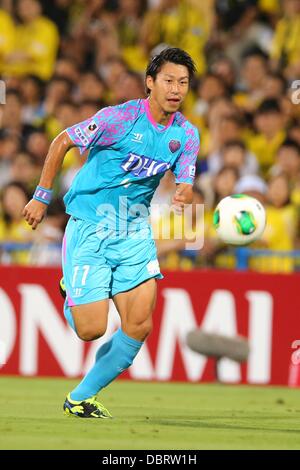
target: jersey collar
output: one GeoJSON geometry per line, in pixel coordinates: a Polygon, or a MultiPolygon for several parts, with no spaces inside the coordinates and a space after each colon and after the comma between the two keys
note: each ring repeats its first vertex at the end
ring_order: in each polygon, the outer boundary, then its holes
{"type": "Polygon", "coordinates": [[[156,129],[157,131],[162,132],[166,131],[172,124],[174,120],[175,116],[176,113],[173,113],[167,125],[161,128],[155,120],[151,114],[149,104],[149,98],[143,100],[146,113],[148,119],[151,123],[156,129]]]}

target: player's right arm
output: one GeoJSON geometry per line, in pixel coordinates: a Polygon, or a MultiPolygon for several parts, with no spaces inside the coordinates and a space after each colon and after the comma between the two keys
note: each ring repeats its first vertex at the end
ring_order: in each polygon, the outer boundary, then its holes
{"type": "Polygon", "coordinates": [[[35,229],[42,220],[44,216],[51,197],[51,190],[54,179],[60,169],[66,153],[71,147],[77,147],[82,153],[96,146],[105,147],[112,145],[126,134],[127,129],[139,110],[134,100],[133,104],[129,104],[125,103],[121,105],[104,108],[88,119],[72,126],[68,128],[56,137],[52,143],[49,149],[42,172],[41,178],[33,199],[24,208],[23,214],[28,223],[35,229]]]}
{"type": "MultiPolygon", "coordinates": [[[[66,131],[63,131],[54,139],[50,146],[43,168],[38,187],[44,188],[50,192],[52,188],[54,180],[62,165],[65,156],[69,149],[75,146],[73,142],[66,131]]],[[[47,204],[35,199],[31,199],[29,203],[25,207],[22,214],[29,225],[31,225],[34,231],[38,225],[42,221],[47,209],[47,204]]]]}

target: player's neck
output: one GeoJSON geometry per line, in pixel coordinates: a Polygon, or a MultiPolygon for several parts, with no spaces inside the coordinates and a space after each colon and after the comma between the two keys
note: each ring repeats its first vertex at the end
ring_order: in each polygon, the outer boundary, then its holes
{"type": "Polygon", "coordinates": [[[172,113],[167,113],[162,109],[154,98],[150,96],[148,101],[149,103],[149,110],[154,121],[159,124],[166,126],[167,126],[172,116],[172,113]]]}

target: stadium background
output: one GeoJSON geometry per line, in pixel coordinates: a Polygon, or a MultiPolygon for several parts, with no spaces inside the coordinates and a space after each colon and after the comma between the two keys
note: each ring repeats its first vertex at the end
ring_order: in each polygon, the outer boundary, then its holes
{"type": "MultiPolygon", "coordinates": [[[[300,0],[244,0],[198,2],[194,0],[92,0],[18,1],[2,0],[0,4],[0,75],[6,92],[0,108],[0,312],[0,340],[2,360],[1,374],[78,376],[83,373],[89,363],[89,349],[84,347],[67,328],[62,317],[62,302],[57,291],[57,280],[60,276],[60,246],[66,221],[62,198],[85,159],[74,148],[69,152],[54,188],[55,198],[49,209],[47,218],[34,233],[19,214],[36,186],[50,142],[61,130],[92,115],[102,107],[144,96],[144,71],[149,57],[167,45],[182,47],[190,53],[197,64],[198,72],[183,110],[187,118],[199,128],[201,143],[195,186],[195,202],[205,204],[205,243],[200,251],[184,252],[182,240],[157,240],[160,263],[167,276],[160,284],[155,331],[130,374],[132,378],[144,379],[204,381],[214,380],[213,364],[188,350],[185,344],[186,332],[198,326],[227,335],[239,334],[248,337],[251,347],[248,364],[240,366],[225,360],[221,366],[221,380],[232,382],[300,385],[299,357],[300,333],[298,282],[300,182],[300,86],[300,0]],[[263,238],[248,250],[234,252],[221,245],[212,228],[212,210],[221,198],[235,192],[244,192],[259,198],[266,206],[268,223],[263,238]],[[51,327],[46,330],[45,319],[51,327]]],[[[167,174],[154,197],[155,204],[169,203],[174,191],[172,174],[167,174]]],[[[168,215],[159,211],[153,217],[154,233],[168,215]]],[[[111,329],[116,319],[112,310],[111,329]]]]}

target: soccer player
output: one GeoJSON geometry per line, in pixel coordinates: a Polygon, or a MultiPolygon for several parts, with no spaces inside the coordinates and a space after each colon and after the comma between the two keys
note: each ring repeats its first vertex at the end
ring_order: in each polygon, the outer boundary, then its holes
{"type": "Polygon", "coordinates": [[[156,298],[156,279],[162,278],[157,258],[155,244],[148,221],[150,203],[155,190],[165,172],[171,168],[176,178],[177,188],[173,198],[173,204],[179,212],[184,205],[192,202],[192,188],[199,145],[198,131],[178,111],[188,91],[195,67],[191,57],[183,50],[176,48],[167,48],[151,60],[146,70],[146,84],[148,99],[139,99],[103,109],[90,118],[65,130],[55,138],[49,149],[39,184],[31,201],[25,206],[23,214],[34,230],[41,221],[51,198],[51,187],[67,151],[76,145],[81,151],[90,150],[87,161],[75,178],[64,199],[67,213],[71,216],[66,229],[63,245],[63,271],[66,294],[64,313],[69,324],[83,341],[91,341],[101,337],[106,331],[109,306],[109,297],[113,299],[121,319],[121,328],[114,333],[108,342],[102,345],[97,352],[94,365],[75,389],[68,394],[64,404],[64,413],[86,418],[110,418],[110,413],[96,398],[97,393],[105,387],[130,366],[152,328],[152,315],[156,298]]]}

